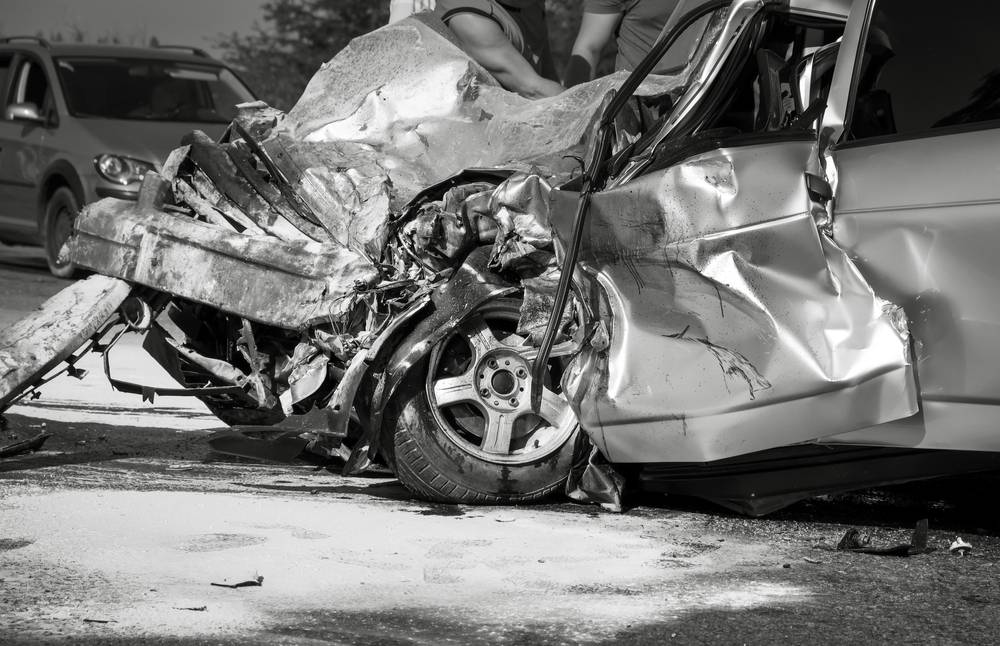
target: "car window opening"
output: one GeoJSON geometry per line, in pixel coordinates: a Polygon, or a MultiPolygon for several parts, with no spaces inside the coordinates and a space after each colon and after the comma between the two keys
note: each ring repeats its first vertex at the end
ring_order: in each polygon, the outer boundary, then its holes
{"type": "MultiPolygon", "coordinates": [[[[802,20],[784,13],[770,13],[760,28],[753,54],[742,58],[742,68],[734,76],[734,82],[724,92],[726,96],[714,118],[708,120],[700,130],[719,130],[737,134],[781,132],[793,127],[811,126],[796,119],[809,108],[795,90],[798,70],[805,57],[834,42],[843,34],[843,25],[839,23],[802,20]]],[[[832,67],[814,83],[815,98],[822,99],[828,92],[832,74],[832,67]]]]}
{"type": "Polygon", "coordinates": [[[972,0],[952,15],[953,27],[942,31],[936,5],[910,0],[883,0],[879,3],[868,33],[847,138],[853,140],[899,135],[906,136],[918,135],[942,128],[975,124],[1000,118],[1000,44],[995,35],[995,26],[1000,19],[1000,6],[992,0],[972,0]]]}
{"type": "MultiPolygon", "coordinates": [[[[718,75],[704,104],[706,108],[677,130],[679,136],[686,130],[688,136],[671,137],[661,143],[643,172],[647,173],[674,164],[679,158],[716,148],[738,136],[754,142],[762,136],[798,136],[810,132],[815,120],[813,114],[824,105],[832,80],[836,49],[844,28],[841,22],[805,18],[782,12],[767,13],[742,45],[747,54],[730,58],[735,63],[718,75]],[[799,73],[811,56],[816,60],[813,82],[804,96],[796,88],[799,73]]],[[[640,152],[643,148],[641,141],[634,149],[640,152]]]]}
{"type": "Polygon", "coordinates": [[[181,63],[170,61],[85,58],[59,59],[57,67],[70,113],[78,117],[94,117],[115,119],[184,122],[228,123],[236,116],[235,105],[251,99],[250,93],[230,71],[218,66],[181,63]]]}

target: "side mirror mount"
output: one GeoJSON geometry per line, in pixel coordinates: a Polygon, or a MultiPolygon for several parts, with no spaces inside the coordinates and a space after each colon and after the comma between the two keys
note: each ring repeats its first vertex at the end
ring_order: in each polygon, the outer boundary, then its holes
{"type": "Polygon", "coordinates": [[[7,107],[4,114],[4,119],[12,121],[26,121],[36,123],[45,123],[46,120],[41,115],[37,106],[33,103],[29,102],[12,104],[7,107]]]}

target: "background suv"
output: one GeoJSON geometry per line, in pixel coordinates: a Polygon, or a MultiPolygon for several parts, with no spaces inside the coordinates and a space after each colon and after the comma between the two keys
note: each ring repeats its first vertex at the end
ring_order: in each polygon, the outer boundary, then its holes
{"type": "Polygon", "coordinates": [[[185,48],[137,48],[105,45],[51,44],[39,38],[12,37],[0,41],[0,242],[43,244],[50,269],[57,276],[70,276],[74,266],[58,260],[58,251],[71,230],[73,217],[83,204],[104,197],[135,198],[144,172],[160,168],[164,159],[186,133],[198,128],[217,138],[234,117],[236,104],[254,99],[252,93],[232,71],[200,50],[185,48]]]}

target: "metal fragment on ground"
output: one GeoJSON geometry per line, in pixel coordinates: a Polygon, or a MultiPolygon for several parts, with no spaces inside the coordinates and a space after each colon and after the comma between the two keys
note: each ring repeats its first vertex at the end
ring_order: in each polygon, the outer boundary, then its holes
{"type": "Polygon", "coordinates": [[[49,437],[51,437],[51,433],[41,432],[31,438],[12,442],[6,445],[0,446],[0,458],[4,458],[13,457],[25,453],[38,451],[49,437]]]}
{"type": "Polygon", "coordinates": [[[239,580],[234,583],[229,583],[227,579],[223,579],[223,582],[212,582],[210,585],[218,587],[233,588],[233,589],[247,587],[261,587],[264,577],[260,575],[255,575],[243,580],[239,580]]]}

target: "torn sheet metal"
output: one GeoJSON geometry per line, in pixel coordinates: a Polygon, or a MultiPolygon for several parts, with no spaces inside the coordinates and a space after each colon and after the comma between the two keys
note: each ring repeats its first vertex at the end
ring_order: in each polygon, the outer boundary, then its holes
{"type": "MultiPolygon", "coordinates": [[[[530,338],[533,344],[539,343],[546,327],[549,315],[554,305],[554,298],[559,279],[559,269],[556,261],[548,210],[551,185],[536,174],[517,173],[499,186],[492,196],[490,209],[498,229],[490,259],[490,268],[496,271],[504,271],[516,274],[524,290],[517,333],[530,338]]],[[[564,323],[570,320],[572,309],[565,313],[564,323]]]]}
{"type": "MultiPolygon", "coordinates": [[[[904,316],[899,309],[877,297],[845,253],[815,229],[802,177],[811,143],[783,143],[781,156],[758,153],[756,145],[713,151],[594,195],[580,260],[606,295],[604,306],[612,343],[603,358],[586,353],[577,360],[595,370],[586,375],[573,369],[564,384],[584,428],[613,462],[704,462],[814,439],[907,416],[918,410],[904,316]]],[[[571,230],[577,194],[554,190],[552,218],[558,236],[571,230]]]]}
{"type": "MultiPolygon", "coordinates": [[[[539,100],[526,99],[504,89],[451,40],[450,31],[431,15],[410,18],[361,36],[320,69],[276,132],[309,142],[353,142],[377,151],[395,186],[401,186],[395,175],[405,169],[418,172],[424,187],[467,168],[497,166],[526,169],[534,164],[554,172],[577,169],[580,162],[563,156],[581,154],[607,91],[620,85],[628,74],[621,72],[571,88],[558,96],[539,100]]],[[[640,96],[678,95],[686,82],[684,74],[651,77],[639,90],[640,96]]]]}
{"type": "Polygon", "coordinates": [[[625,478],[617,472],[604,456],[590,441],[587,435],[582,433],[577,435],[574,451],[574,461],[565,485],[565,493],[569,499],[584,503],[597,504],[607,511],[619,513],[623,511],[623,498],[625,490],[625,478]]]}

